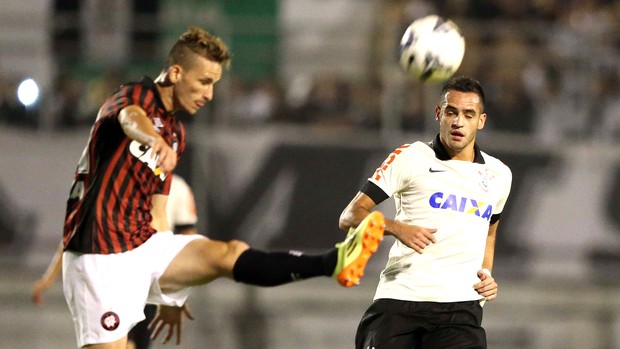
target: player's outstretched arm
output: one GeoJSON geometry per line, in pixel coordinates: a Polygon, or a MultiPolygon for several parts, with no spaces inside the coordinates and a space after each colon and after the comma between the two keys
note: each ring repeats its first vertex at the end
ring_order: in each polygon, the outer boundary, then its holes
{"type": "Polygon", "coordinates": [[[418,253],[422,254],[425,248],[431,244],[435,243],[436,241],[435,233],[438,229],[406,224],[401,222],[392,220],[390,221],[386,220],[386,234],[391,234],[404,244],[414,250],[418,253]]]}
{"type": "Polygon", "coordinates": [[[156,131],[151,120],[143,109],[135,105],[124,107],[119,114],[118,119],[124,132],[129,138],[152,148],[152,157],[157,156],[157,167],[165,173],[169,173],[176,167],[177,159],[177,154],[156,131]]]}
{"type": "Polygon", "coordinates": [[[358,192],[356,195],[343,211],[339,219],[339,226],[341,230],[348,231],[352,227],[357,227],[376,205],[374,201],[368,196],[362,192],[358,192]]]}
{"type": "MultiPolygon", "coordinates": [[[[385,218],[385,235],[392,235],[406,245],[419,253],[423,253],[424,248],[432,243],[436,243],[435,233],[436,229],[410,225],[390,219],[385,218]]],[[[367,195],[359,191],[342,213],[339,221],[339,225],[341,229],[345,230],[351,227],[356,227],[370,212],[377,204],[367,195]]]]}
{"type": "Polygon", "coordinates": [[[61,242],[47,268],[43,275],[33,284],[31,298],[34,303],[39,304],[44,303],[43,293],[52,285],[60,273],[62,269],[62,265],[63,243],[61,242]]]}

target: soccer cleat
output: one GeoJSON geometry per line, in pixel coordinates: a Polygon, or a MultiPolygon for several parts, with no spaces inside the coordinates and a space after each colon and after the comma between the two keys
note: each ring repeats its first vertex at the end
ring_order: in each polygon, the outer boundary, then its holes
{"type": "Polygon", "coordinates": [[[384,215],[378,211],[374,211],[367,216],[360,224],[357,228],[350,228],[345,240],[337,244],[338,252],[338,261],[332,277],[336,279],[342,286],[351,287],[359,284],[360,279],[364,274],[365,267],[372,254],[377,251],[379,245],[383,237],[385,226],[384,215]]]}

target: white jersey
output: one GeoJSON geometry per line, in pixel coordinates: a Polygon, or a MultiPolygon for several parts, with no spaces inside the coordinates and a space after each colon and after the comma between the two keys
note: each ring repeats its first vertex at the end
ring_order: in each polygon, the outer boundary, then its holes
{"type": "Polygon", "coordinates": [[[435,228],[436,243],[428,245],[421,255],[397,240],[391,248],[387,265],[382,273],[374,299],[386,298],[413,301],[452,302],[478,300],[482,298],[473,288],[474,284],[480,281],[476,274],[482,267],[489,226],[492,219],[498,219],[509,194],[512,178],[511,170],[499,160],[480,151],[476,145],[474,162],[451,160],[437,137],[435,141],[428,144],[420,142],[402,146],[395,150],[376,171],[362,191],[369,195],[377,204],[388,197],[393,197],[396,205],[396,221],[428,228],[435,228]]]}
{"type": "Polygon", "coordinates": [[[171,230],[175,227],[193,225],[197,224],[197,217],[194,197],[191,189],[184,179],[177,175],[173,175],[171,186],[169,193],[166,210],[167,219],[171,230]]]}

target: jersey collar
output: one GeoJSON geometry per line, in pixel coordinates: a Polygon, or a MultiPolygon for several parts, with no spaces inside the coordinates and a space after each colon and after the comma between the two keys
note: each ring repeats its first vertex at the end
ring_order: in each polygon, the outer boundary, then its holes
{"type": "MultiPolygon", "coordinates": [[[[438,134],[435,139],[428,143],[435,153],[435,156],[440,160],[445,161],[451,159],[447,151],[441,142],[439,134],[438,134]]],[[[477,144],[474,144],[474,152],[475,154],[473,163],[486,164],[480,150],[477,144]]]]}
{"type": "Polygon", "coordinates": [[[170,114],[165,107],[165,106],[161,98],[159,91],[156,87],[156,85],[153,79],[147,76],[143,76],[140,82],[145,86],[151,90],[153,91],[156,101],[157,106],[162,109],[166,111],[166,114],[170,114]]]}

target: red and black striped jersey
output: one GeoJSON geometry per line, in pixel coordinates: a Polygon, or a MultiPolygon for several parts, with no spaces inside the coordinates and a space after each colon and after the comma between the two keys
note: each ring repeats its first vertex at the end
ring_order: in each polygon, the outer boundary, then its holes
{"type": "Polygon", "coordinates": [[[88,142],[77,167],[67,204],[63,238],[65,250],[87,253],[105,254],[118,253],[134,249],[146,241],[156,232],[151,226],[152,195],[157,194],[168,195],[172,174],[159,173],[149,147],[141,144],[127,137],[123,131],[118,120],[118,114],[124,108],[130,105],[139,105],[152,121],[154,127],[179,155],[183,152],[185,144],[184,126],[171,114],[167,112],[152,79],[145,77],[140,82],[123,85],[105,101],[92,128],[88,142]]]}

